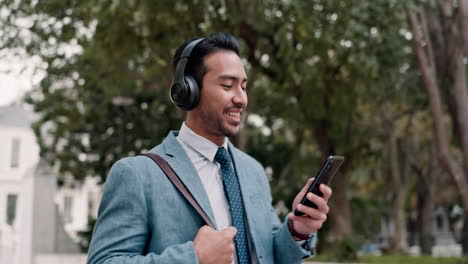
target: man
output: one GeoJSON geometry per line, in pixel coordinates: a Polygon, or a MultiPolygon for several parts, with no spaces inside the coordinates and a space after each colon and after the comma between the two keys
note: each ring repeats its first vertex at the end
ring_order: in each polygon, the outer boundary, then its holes
{"type": "Polygon", "coordinates": [[[306,197],[317,205],[317,209],[298,204],[311,180],[296,197],[292,207],[303,212],[305,216],[295,216],[291,212],[282,224],[272,208],[268,181],[262,166],[255,160],[232,145],[227,138],[234,136],[239,132],[242,114],[247,105],[247,76],[239,54],[239,44],[235,38],[225,33],[219,33],[209,38],[188,41],[178,49],[174,58],[175,81],[171,89],[171,98],[178,107],[187,111],[187,117],[179,132],[171,132],[163,142],[150,151],[163,157],[179,177],[215,225],[215,229],[205,225],[201,217],[174,186],[160,168],[148,157],[140,156],[122,159],[114,165],[107,180],[90,248],[88,263],[199,263],[203,264],[260,263],[297,263],[312,254],[316,238],[315,232],[322,226],[329,209],[327,203],[332,191],[327,186],[322,185],[323,198],[309,193],[306,197]]]}

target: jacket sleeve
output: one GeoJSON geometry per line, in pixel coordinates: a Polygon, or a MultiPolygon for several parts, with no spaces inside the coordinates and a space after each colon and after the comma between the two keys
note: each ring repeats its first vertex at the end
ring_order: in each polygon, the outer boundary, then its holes
{"type": "Polygon", "coordinates": [[[98,213],[98,219],[95,226],[89,250],[88,260],[88,264],[99,264],[122,263],[129,264],[190,263],[197,264],[198,260],[193,246],[193,242],[189,241],[182,244],[174,245],[167,248],[158,255],[152,252],[145,254],[149,242],[152,236],[159,235],[151,232],[151,226],[148,217],[148,203],[146,199],[144,186],[141,177],[136,170],[131,164],[128,158],[119,161],[113,166],[105,184],[104,192],[100,205],[98,213]]]}
{"type": "MultiPolygon", "coordinates": [[[[288,223],[289,219],[286,217],[283,223],[281,223],[273,207],[270,206],[272,226],[273,246],[274,259],[276,264],[282,264],[301,263],[303,259],[307,258],[314,254],[314,250],[316,243],[316,233],[313,234],[309,240],[299,242],[295,241],[290,232],[288,228],[288,223]]],[[[272,199],[271,195],[270,186],[267,180],[266,180],[265,184],[267,185],[268,191],[268,204],[272,205],[272,199]]],[[[265,174],[265,179],[267,178],[265,174]]]]}
{"type": "Polygon", "coordinates": [[[303,259],[311,256],[314,254],[314,250],[316,243],[316,237],[317,233],[314,233],[309,240],[299,242],[295,241],[288,229],[288,222],[289,220],[286,216],[285,221],[276,228],[273,233],[273,237],[274,253],[275,263],[285,263],[283,264],[292,263],[300,263],[303,259]]]}

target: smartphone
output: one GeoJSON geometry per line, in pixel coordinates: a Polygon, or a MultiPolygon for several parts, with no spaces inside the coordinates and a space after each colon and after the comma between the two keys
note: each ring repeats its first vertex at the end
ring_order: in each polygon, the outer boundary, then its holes
{"type": "MultiPolygon", "coordinates": [[[[306,195],[310,192],[323,197],[323,193],[319,189],[320,184],[328,185],[329,184],[341,165],[344,159],[344,156],[329,156],[320,169],[316,176],[314,180],[309,187],[306,193],[300,202],[302,204],[314,208],[318,207],[311,201],[306,198],[306,195]]],[[[296,209],[293,213],[297,216],[301,216],[305,214],[304,213],[296,209]]]]}

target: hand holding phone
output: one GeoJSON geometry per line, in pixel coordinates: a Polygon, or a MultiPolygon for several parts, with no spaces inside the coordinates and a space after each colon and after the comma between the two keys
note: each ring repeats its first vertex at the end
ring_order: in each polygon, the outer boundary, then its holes
{"type": "MultiPolygon", "coordinates": [[[[311,192],[319,196],[323,196],[323,193],[319,189],[320,184],[328,185],[329,184],[341,165],[345,157],[339,156],[329,156],[320,169],[316,176],[314,180],[309,187],[307,191],[299,203],[309,207],[316,208],[318,207],[311,201],[306,198],[306,195],[311,192]]],[[[293,215],[300,216],[304,215],[304,213],[296,209],[293,215]]]]}

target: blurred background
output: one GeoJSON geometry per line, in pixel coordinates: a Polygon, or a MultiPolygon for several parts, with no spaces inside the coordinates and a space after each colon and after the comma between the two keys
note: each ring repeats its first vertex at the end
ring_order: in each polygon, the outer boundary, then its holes
{"type": "Polygon", "coordinates": [[[468,263],[468,99],[468,0],[349,0],[219,0],[158,0],[97,1],[93,0],[0,0],[0,263],[26,264],[33,263],[84,263],[105,179],[111,165],[122,157],[135,155],[156,146],[170,130],[179,129],[184,116],[169,100],[168,93],[172,80],[172,56],[181,43],[192,37],[204,37],[220,31],[230,33],[240,39],[243,59],[249,78],[248,92],[249,103],[240,134],[231,141],[264,164],[269,177],[276,210],[282,219],[290,210],[292,200],[309,177],[313,177],[328,155],[344,155],[346,160],[332,183],[333,193],[329,218],[319,235],[318,254],[312,261],[337,261],[379,263],[468,263]]]}

